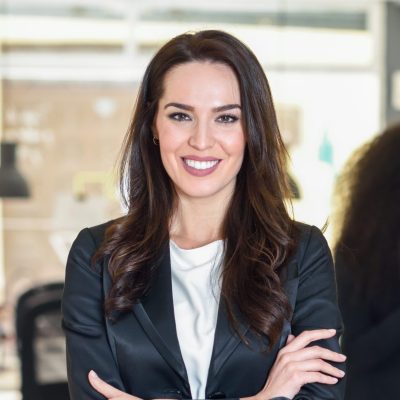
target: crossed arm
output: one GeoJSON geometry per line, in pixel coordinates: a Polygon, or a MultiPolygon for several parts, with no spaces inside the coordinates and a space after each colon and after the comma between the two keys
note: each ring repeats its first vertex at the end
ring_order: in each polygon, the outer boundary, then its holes
{"type": "MultiPolygon", "coordinates": [[[[332,261],[329,250],[321,234],[315,230],[311,232],[309,242],[302,263],[303,272],[300,278],[298,293],[292,324],[292,331],[296,336],[289,336],[287,344],[279,352],[262,391],[246,400],[295,399],[319,400],[342,399],[343,384],[339,382],[345,373],[341,371],[345,357],[339,353],[335,331],[330,327],[340,327],[338,320],[332,261]],[[323,327],[328,329],[315,329],[323,327]]],[[[107,338],[102,312],[102,283],[101,274],[90,268],[90,258],[96,246],[90,231],[86,228],[78,236],[71,250],[67,266],[63,306],[64,325],[67,339],[67,362],[71,399],[88,400],[98,399],[119,400],[139,400],[126,392],[107,338]],[[85,374],[94,368],[99,376],[85,374]]]]}
{"type": "MultiPolygon", "coordinates": [[[[269,375],[265,387],[259,393],[254,396],[242,399],[245,400],[264,400],[293,399],[300,390],[303,385],[317,382],[329,385],[336,384],[340,378],[344,377],[344,372],[325,361],[344,362],[346,357],[343,355],[319,346],[307,347],[312,341],[331,338],[337,331],[321,329],[322,330],[305,331],[297,337],[290,335],[286,346],[281,349],[269,375]]],[[[109,400],[142,400],[137,397],[133,396],[113,387],[105,382],[92,370],[88,373],[88,379],[93,388],[104,396],[109,400]]]]}

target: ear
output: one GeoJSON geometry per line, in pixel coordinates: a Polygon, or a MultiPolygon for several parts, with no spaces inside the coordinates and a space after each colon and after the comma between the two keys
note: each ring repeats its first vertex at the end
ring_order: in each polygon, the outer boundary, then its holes
{"type": "Polygon", "coordinates": [[[152,122],[151,129],[152,136],[157,139],[159,138],[158,131],[156,125],[157,113],[156,111],[154,118],[152,122]]]}
{"type": "Polygon", "coordinates": [[[153,138],[156,138],[158,140],[159,138],[157,129],[155,123],[153,123],[151,127],[151,130],[153,138]]]}

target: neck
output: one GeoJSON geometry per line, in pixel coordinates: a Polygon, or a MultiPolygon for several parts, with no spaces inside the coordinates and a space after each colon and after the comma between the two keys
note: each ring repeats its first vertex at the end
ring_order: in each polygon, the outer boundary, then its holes
{"type": "Polygon", "coordinates": [[[180,248],[189,249],[199,247],[216,240],[223,239],[222,234],[222,226],[229,200],[225,199],[216,203],[210,201],[210,199],[204,198],[190,199],[180,195],[178,208],[173,218],[170,231],[170,237],[180,248]]]}

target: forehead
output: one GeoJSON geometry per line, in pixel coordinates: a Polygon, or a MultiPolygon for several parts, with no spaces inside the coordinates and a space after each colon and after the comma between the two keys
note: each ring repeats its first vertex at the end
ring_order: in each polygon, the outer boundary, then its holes
{"type": "Polygon", "coordinates": [[[234,101],[240,104],[240,93],[239,84],[235,74],[231,68],[227,64],[206,61],[202,62],[195,61],[178,65],[169,70],[164,78],[163,85],[163,94],[161,99],[169,99],[173,98],[176,102],[181,98],[182,102],[185,97],[193,101],[204,101],[208,99],[218,101],[234,101]]]}

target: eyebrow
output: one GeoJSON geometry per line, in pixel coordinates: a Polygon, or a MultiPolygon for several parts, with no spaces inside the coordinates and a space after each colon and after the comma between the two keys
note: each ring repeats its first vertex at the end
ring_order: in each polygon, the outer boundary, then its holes
{"type": "MultiPolygon", "coordinates": [[[[195,107],[180,103],[172,102],[165,105],[164,108],[165,109],[169,107],[174,107],[182,109],[188,111],[194,111],[194,108],[195,107]]],[[[241,106],[238,104],[228,104],[223,106],[215,107],[211,111],[218,112],[225,111],[236,108],[241,109],[241,106]]]]}

